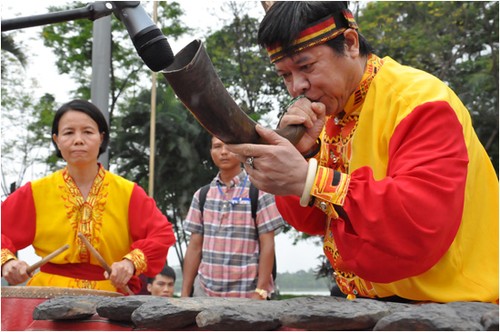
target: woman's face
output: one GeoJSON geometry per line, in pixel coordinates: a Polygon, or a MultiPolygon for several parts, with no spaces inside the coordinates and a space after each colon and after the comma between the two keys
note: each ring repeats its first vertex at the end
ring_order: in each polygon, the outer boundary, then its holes
{"type": "Polygon", "coordinates": [[[103,139],[103,134],[99,132],[97,123],[89,116],[81,111],[69,110],[60,118],[58,129],[58,134],[53,135],[54,142],[57,144],[62,156],[68,164],[80,166],[97,163],[97,159],[99,154],[99,149],[103,139]]]}

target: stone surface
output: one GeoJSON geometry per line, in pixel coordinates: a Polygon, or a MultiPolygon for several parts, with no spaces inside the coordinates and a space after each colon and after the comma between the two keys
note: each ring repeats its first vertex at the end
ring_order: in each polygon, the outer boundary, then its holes
{"type": "Polygon", "coordinates": [[[495,310],[492,310],[485,313],[484,314],[481,319],[481,322],[484,327],[485,330],[490,331],[499,331],[499,311],[497,307],[495,310]]]}
{"type": "Polygon", "coordinates": [[[454,302],[445,304],[429,303],[419,303],[411,304],[362,299],[349,300],[339,297],[322,296],[300,297],[285,300],[257,301],[246,299],[224,298],[167,298],[147,296],[108,297],[76,296],[65,296],[48,300],[37,306],[33,314],[35,319],[85,319],[96,313],[101,317],[125,324],[136,330],[278,330],[440,330],[499,330],[499,312],[497,304],[470,302],[454,302]]]}
{"type": "Polygon", "coordinates": [[[146,295],[136,295],[130,296],[120,297],[118,301],[116,298],[110,297],[104,299],[97,304],[96,310],[99,316],[111,319],[112,320],[120,321],[131,322],[131,316],[134,311],[146,302],[155,300],[159,299],[157,297],[146,295]]]}
{"type": "Polygon", "coordinates": [[[64,296],[60,297],[56,297],[48,300],[38,305],[33,312],[33,320],[57,320],[80,319],[86,319],[96,314],[96,307],[98,302],[102,300],[102,297],[90,296],[64,296]]]}
{"type": "Polygon", "coordinates": [[[161,298],[161,300],[155,301],[150,301],[144,304],[136,310],[134,312],[131,317],[132,322],[140,329],[159,330],[173,330],[196,326],[196,317],[201,311],[218,305],[225,306],[231,306],[237,303],[249,303],[252,301],[247,299],[219,298],[183,298],[179,299],[173,298],[161,298]]]}
{"type": "Polygon", "coordinates": [[[472,303],[456,302],[458,303],[440,304],[433,303],[421,304],[416,304],[410,307],[405,310],[393,313],[379,320],[374,329],[375,330],[435,330],[460,330],[465,331],[480,330],[484,329],[481,323],[481,315],[466,311],[473,308],[478,311],[488,304],[482,303],[472,303]]]}
{"type": "Polygon", "coordinates": [[[391,313],[391,307],[383,302],[363,299],[349,300],[337,297],[323,296],[319,297],[306,297],[291,299],[287,301],[276,301],[279,302],[288,302],[287,308],[283,308],[283,313],[281,316],[282,325],[286,327],[294,328],[318,330],[363,330],[372,329],[379,319],[391,313]]]}
{"type": "Polygon", "coordinates": [[[231,330],[235,331],[264,330],[273,330],[277,329],[282,325],[279,318],[281,306],[277,305],[277,301],[267,301],[263,302],[257,301],[251,301],[246,303],[235,303],[231,306],[225,305],[213,305],[211,308],[205,309],[196,316],[196,325],[200,328],[210,330],[231,330]]]}

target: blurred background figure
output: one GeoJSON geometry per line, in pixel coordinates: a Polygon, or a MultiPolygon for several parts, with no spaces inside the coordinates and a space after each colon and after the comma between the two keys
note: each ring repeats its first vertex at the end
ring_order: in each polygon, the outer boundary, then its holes
{"type": "Polygon", "coordinates": [[[175,288],[176,274],[173,268],[165,264],[165,265],[161,272],[153,278],[148,278],[147,289],[150,294],[154,296],[173,297],[175,288]]]}

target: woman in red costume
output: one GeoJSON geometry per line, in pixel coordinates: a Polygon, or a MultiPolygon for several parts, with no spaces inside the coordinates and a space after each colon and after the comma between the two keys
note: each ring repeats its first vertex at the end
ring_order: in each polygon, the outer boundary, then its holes
{"type": "Polygon", "coordinates": [[[284,219],[300,231],[324,236],[324,251],[335,271],[334,276],[341,291],[349,298],[362,297],[379,298],[398,297],[410,300],[443,302],[460,301],[497,302],[499,288],[498,261],[498,179],[490,160],[473,129],[469,112],[451,89],[432,75],[400,64],[389,57],[378,57],[360,33],[357,25],[345,2],[333,1],[322,2],[276,1],[261,22],[258,42],[267,48],[270,58],[292,97],[298,98],[283,117],[280,126],[303,123],[307,132],[295,146],[271,130],[257,126],[257,132],[270,144],[266,145],[244,144],[228,146],[230,150],[240,155],[251,180],[259,189],[277,195],[276,203],[284,219]]]}
{"type": "Polygon", "coordinates": [[[106,150],[109,139],[108,125],[101,111],[92,103],[82,100],[74,100],[63,105],[56,113],[52,127],[52,139],[58,156],[66,160],[66,167],[43,178],[27,183],[9,196],[1,205],[2,244],[1,259],[2,275],[12,286],[27,281],[27,286],[43,286],[77,288],[111,291],[123,291],[126,285],[134,292],[140,291],[141,287],[138,275],[142,273],[152,277],[160,272],[165,263],[169,247],[175,243],[172,225],[156,206],[155,202],[136,184],[106,170],[98,161],[98,157],[106,150]],[[33,275],[27,273],[28,264],[16,258],[17,251],[31,245],[39,256],[44,257],[65,244],[71,245],[69,249],[54,258],[33,275]],[[81,232],[110,266],[111,272],[107,273],[78,236],[81,232]]]}

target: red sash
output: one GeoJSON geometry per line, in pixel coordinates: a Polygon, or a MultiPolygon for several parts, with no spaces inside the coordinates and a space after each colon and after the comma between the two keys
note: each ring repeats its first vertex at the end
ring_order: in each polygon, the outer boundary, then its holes
{"type": "Polygon", "coordinates": [[[41,272],[63,276],[76,279],[93,280],[107,280],[104,276],[104,270],[102,267],[88,263],[78,263],[58,264],[50,263],[50,262],[40,267],[41,272]]]}
{"type": "MultiPolygon", "coordinates": [[[[50,263],[50,262],[40,267],[40,271],[43,272],[62,276],[76,279],[91,280],[97,281],[102,280],[107,280],[104,276],[104,270],[101,266],[94,265],[87,263],[78,263],[58,264],[50,263]]],[[[142,287],[142,283],[138,276],[132,276],[128,283],[129,288],[136,294],[138,294],[142,287]]]]}

